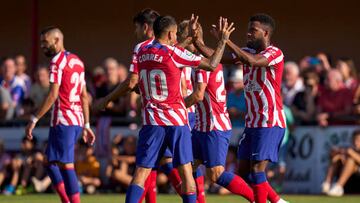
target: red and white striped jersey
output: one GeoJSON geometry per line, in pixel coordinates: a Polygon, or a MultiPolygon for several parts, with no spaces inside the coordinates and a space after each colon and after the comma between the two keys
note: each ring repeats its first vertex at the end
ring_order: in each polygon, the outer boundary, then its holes
{"type": "MultiPolygon", "coordinates": [[[[244,75],[245,95],[247,107],[247,112],[245,120],[245,125],[250,128],[265,127],[271,127],[278,126],[282,128],[286,127],[285,115],[283,109],[283,103],[281,93],[281,85],[284,62],[284,56],[282,52],[278,47],[270,46],[263,51],[259,53],[268,59],[269,64],[268,67],[252,67],[244,64],[244,75]]],[[[244,48],[245,51],[254,54],[254,50],[248,48],[244,48]]]]}
{"type": "Polygon", "coordinates": [[[140,50],[144,47],[150,44],[154,41],[154,38],[150,38],[150,39],[144,41],[136,45],[133,51],[132,60],[129,70],[129,71],[133,73],[138,74],[138,62],[137,55],[139,51],[140,50]]]}
{"type": "Polygon", "coordinates": [[[196,112],[196,120],[194,128],[195,130],[203,132],[208,132],[213,130],[226,131],[231,130],[232,128],[227,109],[226,103],[226,91],[224,83],[223,68],[220,63],[217,68],[212,72],[201,70],[196,70],[196,83],[206,83],[207,85],[204,95],[204,100],[199,102],[195,104],[196,112]]]}
{"type": "Polygon", "coordinates": [[[52,110],[51,119],[51,126],[55,126],[61,124],[67,126],[77,125],[78,126],[84,126],[84,120],[81,100],[80,99],[80,95],[85,84],[84,64],[77,56],[67,51],[63,51],[54,56],[51,61],[50,66],[50,83],[57,84],[59,85],[59,95],[53,106],[52,110]]]}
{"type": "Polygon", "coordinates": [[[189,66],[190,67],[197,67],[201,61],[201,57],[193,54],[182,48],[173,46],[163,45],[155,41],[154,42],[145,46],[139,50],[137,57],[139,76],[139,82],[140,94],[142,99],[143,117],[143,125],[180,126],[188,125],[188,117],[181,89],[181,78],[182,68],[189,66]]]}
{"type": "MultiPolygon", "coordinates": [[[[193,69],[190,67],[185,67],[184,69],[183,67],[182,78],[183,76],[186,82],[187,94],[188,95],[184,95],[185,97],[190,95],[193,91],[193,81],[192,83],[193,69]]],[[[195,105],[194,105],[190,107],[188,109],[189,114],[190,113],[195,113],[195,105]]]]}

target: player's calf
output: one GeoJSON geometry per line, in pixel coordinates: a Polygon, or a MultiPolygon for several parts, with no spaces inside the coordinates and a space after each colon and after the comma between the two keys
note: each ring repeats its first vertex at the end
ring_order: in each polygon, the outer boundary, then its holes
{"type": "Polygon", "coordinates": [[[45,167],[46,167],[47,172],[52,182],[52,184],[55,190],[59,196],[61,200],[62,203],[66,203],[70,202],[69,198],[66,192],[64,183],[63,178],[61,174],[60,170],[58,166],[55,162],[50,162],[52,163],[46,163],[45,167]]]}
{"type": "Polygon", "coordinates": [[[192,168],[191,163],[186,163],[186,164],[178,166],[178,170],[181,178],[182,180],[182,195],[183,203],[196,203],[196,185],[193,176],[192,172],[192,168]]]}
{"type": "Polygon", "coordinates": [[[74,165],[73,163],[69,163],[63,164],[64,163],[59,163],[60,165],[60,171],[63,178],[66,192],[67,196],[68,196],[71,203],[80,203],[80,196],[78,182],[77,176],[75,170],[74,165]]]}
{"type": "Polygon", "coordinates": [[[150,174],[152,169],[151,168],[137,167],[136,169],[131,183],[127,190],[125,203],[138,203],[142,196],[144,191],[144,185],[146,180],[150,174]]]}

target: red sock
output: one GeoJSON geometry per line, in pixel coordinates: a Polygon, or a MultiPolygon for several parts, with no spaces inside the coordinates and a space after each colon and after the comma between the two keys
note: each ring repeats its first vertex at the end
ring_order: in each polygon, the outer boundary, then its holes
{"type": "Polygon", "coordinates": [[[150,175],[150,181],[148,189],[146,193],[146,203],[156,203],[156,195],[157,193],[156,188],[157,172],[156,170],[153,170],[150,175]]]}
{"type": "Polygon", "coordinates": [[[58,183],[58,184],[54,186],[54,188],[60,197],[62,203],[69,203],[70,201],[66,193],[64,182],[62,182],[58,183]]]}
{"type": "Polygon", "coordinates": [[[240,177],[236,175],[233,178],[230,183],[226,188],[231,192],[234,194],[240,195],[247,199],[248,201],[253,202],[254,200],[254,193],[251,187],[240,177]]]}
{"type": "Polygon", "coordinates": [[[139,203],[143,203],[142,202],[145,198],[146,194],[147,194],[150,187],[151,181],[152,181],[152,177],[151,175],[153,171],[152,170],[149,176],[148,176],[144,184],[144,191],[139,201],[139,203]]]}
{"type": "Polygon", "coordinates": [[[274,190],[268,182],[266,182],[267,184],[266,183],[268,194],[268,195],[267,199],[272,203],[277,203],[280,199],[280,197],[274,190]]]}
{"type": "Polygon", "coordinates": [[[71,194],[70,201],[72,203],[80,203],[80,193],[78,193],[80,192],[76,193],[72,195],[71,194]]]}
{"type": "Polygon", "coordinates": [[[175,189],[178,194],[180,195],[182,194],[181,191],[181,186],[182,182],[179,174],[177,169],[173,168],[175,169],[172,169],[168,176],[169,179],[172,185],[175,189]]]}
{"type": "Polygon", "coordinates": [[[195,179],[197,192],[197,203],[204,203],[206,202],[205,198],[204,183],[204,176],[200,176],[195,179]]]}
{"type": "Polygon", "coordinates": [[[253,185],[252,186],[254,193],[255,202],[258,203],[265,203],[267,202],[268,190],[267,184],[269,184],[266,182],[264,182],[259,184],[253,185]]]}

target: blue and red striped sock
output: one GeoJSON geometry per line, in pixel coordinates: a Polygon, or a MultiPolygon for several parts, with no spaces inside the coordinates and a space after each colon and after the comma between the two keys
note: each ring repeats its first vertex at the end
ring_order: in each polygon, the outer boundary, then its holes
{"type": "Polygon", "coordinates": [[[220,176],[217,181],[217,185],[218,184],[226,188],[231,192],[234,194],[236,194],[242,196],[248,200],[248,201],[253,202],[254,200],[254,195],[253,191],[245,181],[240,177],[232,173],[224,171],[220,176]]]}
{"type": "Polygon", "coordinates": [[[52,163],[48,165],[47,164],[46,168],[48,175],[50,178],[52,182],[52,184],[55,190],[59,196],[61,200],[62,203],[67,203],[70,201],[68,196],[66,193],[64,182],[59,168],[56,164],[52,163]]]}
{"type": "Polygon", "coordinates": [[[60,170],[60,171],[64,181],[66,192],[71,202],[72,203],[80,203],[79,187],[78,182],[77,176],[74,168],[70,167],[66,167],[60,170]]]}
{"type": "Polygon", "coordinates": [[[182,194],[183,203],[196,203],[196,194],[195,192],[192,192],[188,193],[182,194]]]}
{"type": "Polygon", "coordinates": [[[252,187],[254,191],[255,202],[258,203],[265,203],[267,202],[268,192],[268,184],[265,172],[259,172],[255,173],[256,172],[252,173],[252,180],[253,182],[252,187]]]}
{"type": "Polygon", "coordinates": [[[126,198],[125,203],[138,203],[142,196],[143,195],[144,189],[138,185],[134,184],[131,184],[128,188],[126,194],[126,198]]]}

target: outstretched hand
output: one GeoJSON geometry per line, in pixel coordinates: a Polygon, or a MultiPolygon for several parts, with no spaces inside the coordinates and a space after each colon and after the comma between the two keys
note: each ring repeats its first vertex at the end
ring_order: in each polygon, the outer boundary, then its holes
{"type": "Polygon", "coordinates": [[[214,25],[212,25],[212,29],[210,31],[211,33],[216,39],[221,40],[228,41],[231,34],[235,29],[234,24],[233,22],[229,23],[231,24],[229,25],[227,18],[220,17],[219,19],[218,26],[214,25]]]}
{"type": "Polygon", "coordinates": [[[198,23],[199,16],[194,17],[196,16],[193,14],[192,14],[190,19],[189,26],[189,36],[193,38],[194,39],[195,39],[199,37],[199,31],[200,27],[198,23]]]}

